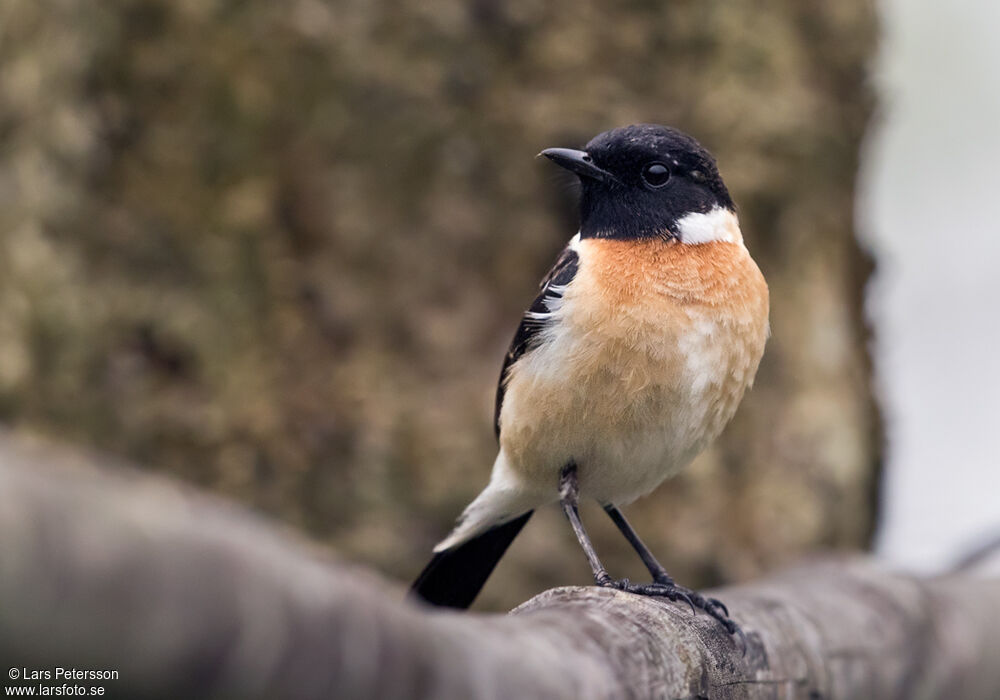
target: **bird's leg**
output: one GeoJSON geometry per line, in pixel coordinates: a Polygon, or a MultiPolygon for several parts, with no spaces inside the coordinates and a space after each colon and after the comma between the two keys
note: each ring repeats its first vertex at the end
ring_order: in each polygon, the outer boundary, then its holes
{"type": "Polygon", "coordinates": [[[596,583],[601,586],[609,586],[614,582],[600,561],[591,541],[584,528],[578,512],[579,489],[577,478],[577,465],[571,461],[561,470],[559,485],[560,502],[566,516],[570,522],[576,537],[588,560],[593,572],[596,583]]]}
{"type": "Polygon", "coordinates": [[[641,540],[629,523],[622,512],[615,506],[610,504],[603,507],[605,511],[635,550],[650,573],[654,582],[666,585],[675,585],[674,581],[648,548],[641,540]]]}
{"type": "Polygon", "coordinates": [[[707,598],[695,591],[677,584],[642,541],[618,508],[610,504],[603,507],[605,511],[636,551],[652,576],[655,583],[648,586],[629,584],[629,591],[645,595],[662,596],[672,600],[683,600],[694,608],[701,609],[720,622],[729,632],[742,634],[737,626],[729,619],[727,607],[715,598],[707,598]]]}
{"type": "Polygon", "coordinates": [[[720,622],[729,633],[743,637],[742,631],[728,616],[728,612],[722,603],[712,598],[706,598],[697,592],[678,585],[670,577],[645,546],[617,508],[608,505],[605,509],[642,558],[656,581],[651,584],[634,584],[626,579],[616,580],[611,577],[601,562],[584,528],[578,512],[579,489],[576,464],[571,461],[560,471],[559,492],[561,505],[590,564],[597,585],[640,595],[662,597],[672,601],[683,601],[691,606],[692,610],[701,609],[720,622]]]}

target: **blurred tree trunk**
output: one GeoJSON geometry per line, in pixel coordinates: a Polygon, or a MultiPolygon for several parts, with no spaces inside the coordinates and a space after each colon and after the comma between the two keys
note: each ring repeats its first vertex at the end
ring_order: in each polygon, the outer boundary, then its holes
{"type": "MultiPolygon", "coordinates": [[[[412,576],[428,548],[486,480],[492,457],[491,398],[502,354],[535,284],[575,226],[572,197],[532,156],[545,146],[576,146],[603,129],[638,121],[669,123],[691,132],[715,153],[740,209],[747,242],[772,286],[772,337],[755,387],[725,437],[688,472],[628,513],[674,574],[689,585],[750,576],[813,545],[864,546],[873,526],[879,445],[860,296],[870,267],[853,238],[852,217],[858,149],[872,106],[864,74],[875,40],[875,15],[869,2],[594,2],[352,3],[299,0],[280,4],[138,0],[50,3],[10,0],[0,14],[0,232],[0,420],[39,428],[134,458],[253,503],[399,576],[412,576]]],[[[587,580],[587,568],[555,513],[533,522],[485,592],[484,605],[507,607],[549,584],[587,580]]],[[[604,519],[592,518],[598,546],[618,576],[641,571],[604,519]]]]}

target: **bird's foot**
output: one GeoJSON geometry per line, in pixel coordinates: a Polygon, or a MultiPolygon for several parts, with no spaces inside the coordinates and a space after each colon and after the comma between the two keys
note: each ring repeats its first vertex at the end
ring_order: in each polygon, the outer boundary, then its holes
{"type": "Polygon", "coordinates": [[[730,619],[727,607],[717,599],[703,596],[698,592],[676,584],[669,576],[658,576],[656,582],[645,584],[633,583],[626,579],[613,579],[606,571],[595,578],[597,585],[639,595],[665,598],[674,602],[683,602],[689,605],[694,613],[700,609],[719,622],[730,633],[745,641],[745,635],[736,623],[730,619]]]}

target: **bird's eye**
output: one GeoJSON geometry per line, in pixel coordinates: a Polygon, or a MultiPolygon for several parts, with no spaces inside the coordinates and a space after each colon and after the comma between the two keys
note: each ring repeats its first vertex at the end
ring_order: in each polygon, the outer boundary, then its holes
{"type": "Polygon", "coordinates": [[[646,165],[643,169],[641,175],[644,182],[651,188],[658,188],[663,186],[670,180],[670,172],[666,165],[658,162],[654,162],[646,165]]]}

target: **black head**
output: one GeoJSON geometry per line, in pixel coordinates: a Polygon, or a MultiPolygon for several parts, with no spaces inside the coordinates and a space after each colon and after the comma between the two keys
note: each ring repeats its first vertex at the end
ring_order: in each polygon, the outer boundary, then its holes
{"type": "Polygon", "coordinates": [[[628,238],[678,237],[677,222],[691,213],[705,214],[717,208],[734,211],[733,202],[719,174],[714,158],[695,139],[676,129],[657,125],[639,124],[607,131],[592,139],[582,151],[558,148],[544,150],[541,154],[579,175],[582,186],[581,209],[581,237],[628,238]]]}

